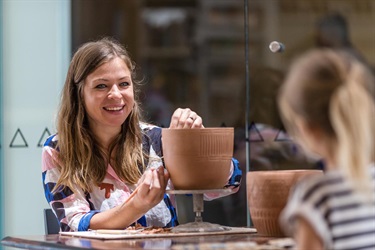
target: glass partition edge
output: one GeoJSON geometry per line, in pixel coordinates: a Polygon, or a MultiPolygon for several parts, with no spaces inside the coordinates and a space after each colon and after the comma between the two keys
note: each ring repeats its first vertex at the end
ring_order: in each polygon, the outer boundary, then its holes
{"type": "Polygon", "coordinates": [[[3,185],[4,181],[3,180],[3,158],[4,160],[3,153],[3,102],[2,104],[3,98],[3,90],[2,92],[3,86],[3,55],[2,51],[3,47],[3,33],[2,35],[3,29],[3,0],[0,0],[0,186],[1,184],[0,191],[0,237],[2,240],[3,236],[3,203],[3,196],[4,198],[3,189],[4,191],[3,185]]]}

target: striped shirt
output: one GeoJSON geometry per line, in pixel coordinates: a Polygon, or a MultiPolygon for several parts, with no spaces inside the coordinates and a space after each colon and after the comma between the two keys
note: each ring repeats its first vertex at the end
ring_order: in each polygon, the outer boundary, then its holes
{"type": "MultiPolygon", "coordinates": [[[[374,191],[371,195],[373,199],[369,202],[363,200],[363,197],[358,194],[343,177],[338,170],[326,172],[324,176],[315,176],[303,180],[294,187],[287,204],[280,216],[280,222],[282,227],[288,235],[293,235],[295,229],[297,217],[302,217],[310,224],[322,241],[325,249],[375,249],[375,165],[371,165],[369,174],[372,176],[372,187],[374,191]]],[[[369,201],[372,198],[368,197],[369,201]]]]}
{"type": "MultiPolygon", "coordinates": [[[[92,216],[97,213],[107,210],[122,204],[130,195],[136,187],[125,183],[118,177],[111,165],[107,165],[107,173],[102,183],[98,186],[94,186],[90,192],[85,192],[78,188],[76,194],[68,187],[63,188],[54,193],[52,191],[60,177],[60,173],[54,162],[60,152],[57,145],[58,139],[58,135],[52,135],[46,141],[43,148],[42,159],[42,179],[46,198],[58,219],[62,231],[84,231],[88,230],[92,216]]],[[[175,203],[173,195],[165,194],[163,200],[144,215],[137,222],[143,226],[172,227],[178,225],[175,203]]],[[[152,161],[146,162],[147,168],[163,165],[162,156],[161,133],[161,128],[152,125],[141,123],[140,125],[143,132],[142,143],[143,150],[148,153],[152,161]]],[[[228,174],[228,182],[226,187],[238,190],[242,174],[237,160],[233,159],[231,170],[228,174]]],[[[206,200],[214,199],[227,194],[207,193],[204,196],[206,200]]],[[[173,184],[169,181],[166,189],[173,189],[173,184]]]]}

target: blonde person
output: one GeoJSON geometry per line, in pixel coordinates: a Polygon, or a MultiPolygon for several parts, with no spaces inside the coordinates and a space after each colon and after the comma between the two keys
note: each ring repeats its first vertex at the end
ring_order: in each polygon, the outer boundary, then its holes
{"type": "MultiPolygon", "coordinates": [[[[173,197],[164,192],[171,187],[168,174],[162,163],[161,128],[142,122],[137,96],[140,86],[135,79],[134,65],[123,46],[113,39],[105,38],[100,40],[83,44],[73,56],[62,93],[61,101],[57,120],[57,134],[50,136],[45,142],[42,155],[42,177],[46,198],[57,217],[62,231],[85,231],[89,229],[123,229],[136,222],[144,226],[172,227],[178,224],[175,206],[173,197]]],[[[189,109],[177,109],[171,117],[170,128],[204,128],[201,117],[189,109]]],[[[238,188],[241,173],[234,159],[231,170],[228,174],[228,185],[235,189],[238,188]]]]}
{"type": "Polygon", "coordinates": [[[352,56],[346,53],[327,49],[310,51],[294,62],[281,90],[278,100],[282,115],[289,133],[302,143],[305,149],[314,155],[318,155],[324,159],[326,168],[324,175],[306,179],[297,184],[292,191],[287,205],[281,215],[280,220],[282,226],[289,234],[294,236],[298,249],[375,249],[375,135],[375,115],[374,92],[375,82],[374,77],[366,66],[352,56]]]}

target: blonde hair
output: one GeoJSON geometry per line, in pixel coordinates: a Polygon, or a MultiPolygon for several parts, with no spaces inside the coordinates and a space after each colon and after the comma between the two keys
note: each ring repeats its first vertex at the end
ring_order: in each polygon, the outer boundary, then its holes
{"type": "Polygon", "coordinates": [[[348,179],[358,191],[364,191],[368,194],[373,192],[371,185],[371,175],[369,171],[369,165],[375,161],[375,139],[374,135],[375,129],[375,82],[373,74],[366,66],[350,55],[341,51],[324,49],[310,51],[295,61],[292,66],[284,84],[281,89],[278,100],[283,120],[289,132],[296,136],[297,132],[293,123],[296,117],[300,117],[311,127],[319,128],[328,139],[329,147],[337,165],[348,179]]]}
{"type": "Polygon", "coordinates": [[[74,55],[70,64],[62,94],[57,120],[58,142],[57,146],[59,151],[58,159],[56,163],[61,173],[60,177],[54,190],[67,186],[76,192],[76,187],[80,188],[84,191],[91,191],[91,186],[100,184],[103,180],[106,174],[107,166],[110,162],[111,155],[112,157],[111,164],[117,175],[125,182],[131,184],[135,184],[140,177],[144,169],[142,146],[142,133],[139,125],[140,119],[140,110],[138,101],[135,99],[135,104],[133,109],[129,116],[123,124],[120,133],[111,144],[108,153],[99,147],[95,137],[89,129],[87,115],[84,106],[82,95],[83,86],[86,77],[101,65],[117,57],[123,59],[126,64],[131,71],[134,86],[135,98],[138,91],[138,83],[135,78],[135,67],[128,54],[125,48],[116,41],[109,38],[104,38],[100,40],[83,44],[74,55]]]}

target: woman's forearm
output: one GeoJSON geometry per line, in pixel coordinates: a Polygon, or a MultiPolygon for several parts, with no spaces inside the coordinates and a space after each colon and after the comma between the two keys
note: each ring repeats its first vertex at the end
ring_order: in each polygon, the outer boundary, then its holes
{"type": "Polygon", "coordinates": [[[104,211],[96,214],[91,218],[90,223],[90,229],[124,229],[136,221],[141,217],[147,212],[135,207],[132,201],[130,201],[109,210],[104,211]]]}

